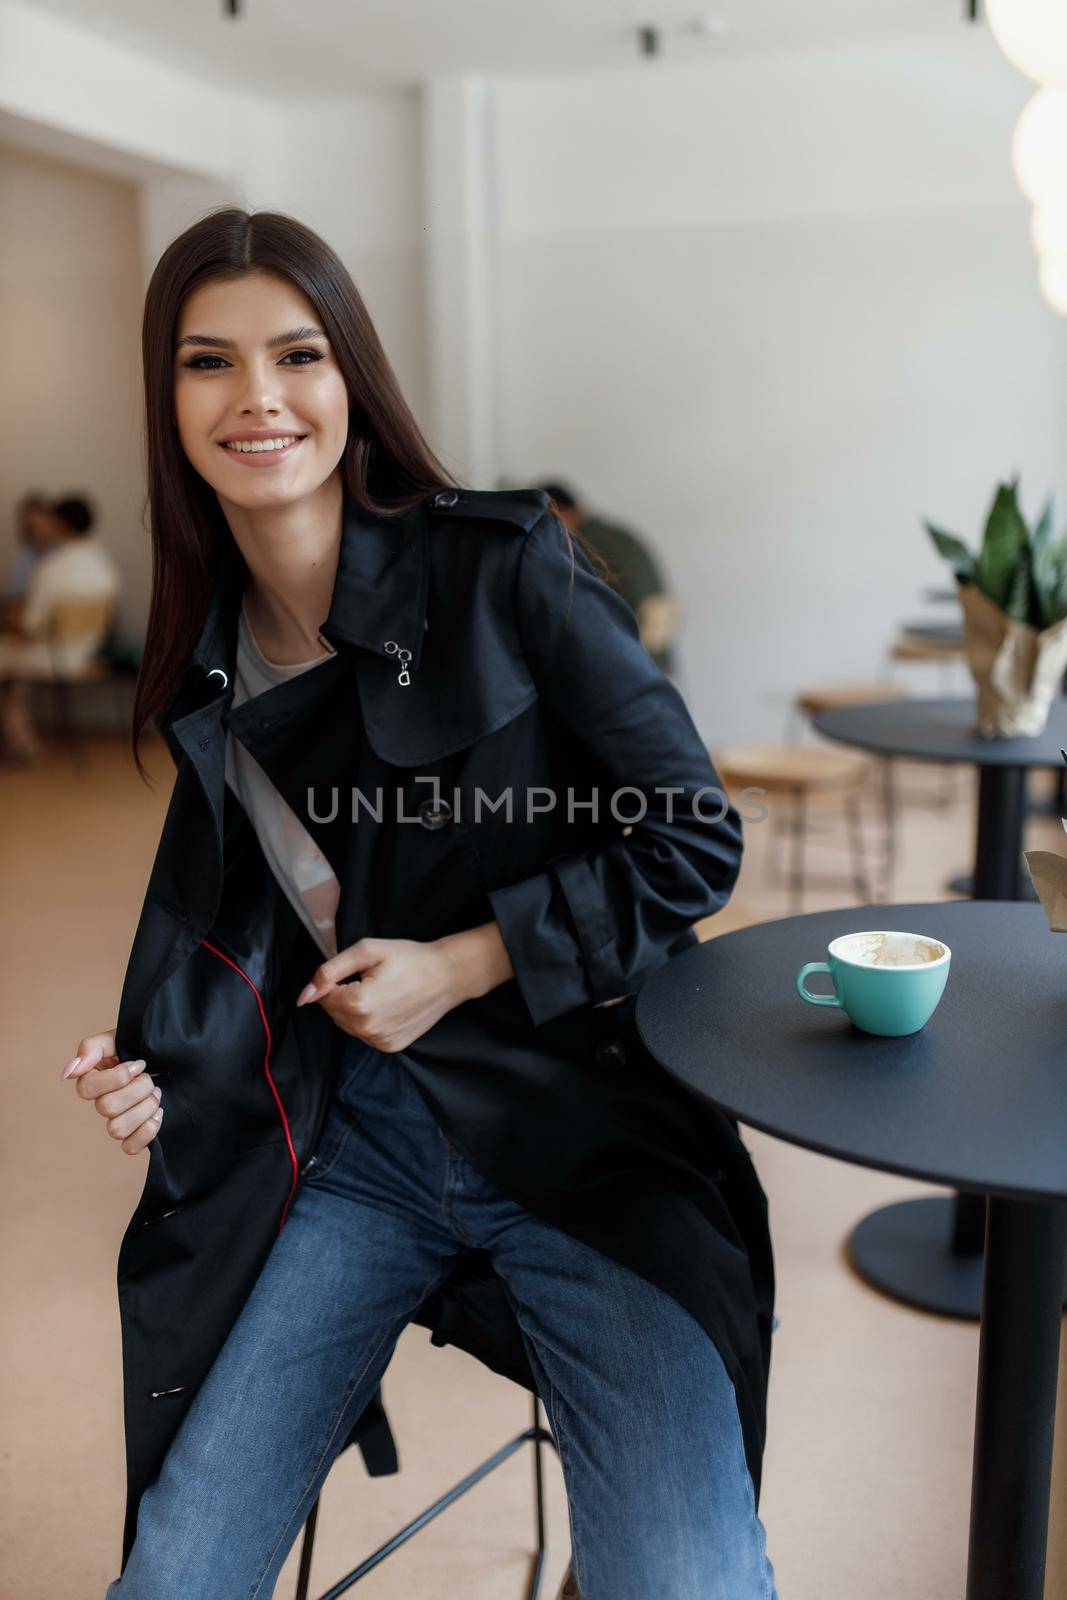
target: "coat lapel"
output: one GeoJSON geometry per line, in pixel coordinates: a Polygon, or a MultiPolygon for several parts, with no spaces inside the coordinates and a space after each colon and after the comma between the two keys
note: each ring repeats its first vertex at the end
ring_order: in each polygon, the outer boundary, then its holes
{"type": "MultiPolygon", "coordinates": [[[[332,645],[344,641],[379,658],[363,663],[372,697],[374,684],[398,696],[405,692],[400,680],[406,667],[409,676],[420,666],[429,582],[428,518],[424,501],[395,517],[383,518],[360,507],[346,487],[338,568],[329,612],[320,632],[332,645]]],[[[209,929],[218,907],[224,867],[225,739],[231,713],[240,604],[249,569],[232,539],[223,547],[204,620],[180,685],[159,725],[178,761],[183,753],[197,775],[211,821],[202,841],[203,855],[196,865],[198,924],[209,929]],[[174,720],[171,713],[191,698],[200,702],[174,720]]]]}
{"type": "Polygon", "coordinates": [[[410,651],[409,670],[415,672],[420,663],[429,585],[428,521],[425,502],[420,502],[395,518],[382,519],[364,510],[346,493],[343,537],[330,612],[320,632],[331,642],[341,639],[394,661],[400,671],[399,651],[410,651]]]}

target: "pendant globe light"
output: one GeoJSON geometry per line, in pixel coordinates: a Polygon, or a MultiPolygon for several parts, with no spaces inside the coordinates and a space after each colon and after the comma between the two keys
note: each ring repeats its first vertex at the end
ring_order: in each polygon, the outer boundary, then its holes
{"type": "Polygon", "coordinates": [[[1042,88],[1030,99],[1019,118],[1013,139],[1012,158],[1016,178],[1027,197],[1036,204],[1067,194],[1067,89],[1042,88]]]}
{"type": "Polygon", "coordinates": [[[986,13],[990,28],[1002,52],[1020,71],[1038,83],[1067,87],[1067,4],[1062,0],[986,0],[986,13]]]}
{"type": "Polygon", "coordinates": [[[1025,107],[1015,129],[1012,151],[1013,168],[1021,188],[1033,204],[1030,234],[1040,265],[1040,286],[1045,299],[1058,313],[1067,316],[1067,0],[986,0],[986,17],[1000,50],[1016,68],[1042,86],[1025,107]]]}
{"type": "Polygon", "coordinates": [[[1035,205],[1032,213],[1030,233],[1033,246],[1040,261],[1055,258],[1067,259],[1067,191],[1062,191],[1055,199],[1045,198],[1035,205]]]}
{"type": "Polygon", "coordinates": [[[1042,261],[1039,274],[1041,289],[1046,300],[1059,313],[1067,316],[1067,257],[1060,256],[1042,261]]]}

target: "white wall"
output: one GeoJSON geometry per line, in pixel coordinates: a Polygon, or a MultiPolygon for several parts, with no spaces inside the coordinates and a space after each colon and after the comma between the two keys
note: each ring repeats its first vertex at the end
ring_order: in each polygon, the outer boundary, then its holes
{"type": "MultiPolygon", "coordinates": [[[[656,541],[687,607],[681,680],[709,741],[779,735],[790,692],[804,680],[875,674],[897,622],[922,611],[921,589],[945,578],[918,525],[925,513],[973,537],[996,478],[1020,468],[1028,507],[1063,477],[1067,334],[1038,293],[1024,207],[1009,168],[1010,131],[1028,92],[982,31],[696,67],[649,61],[624,72],[496,81],[477,88],[477,127],[491,131],[481,151],[470,149],[471,117],[433,115],[457,94],[401,89],[337,99],[260,97],[194,78],[18,4],[1,0],[0,137],[49,141],[72,159],[127,174],[138,186],[143,283],[125,297],[126,337],[135,339],[144,280],[167,241],[210,205],[226,202],[291,211],[325,235],[353,270],[420,421],[475,482],[569,474],[603,510],[631,519],[656,541]],[[469,249],[472,217],[491,232],[485,249],[469,249]]],[[[140,464],[126,453],[125,502],[140,495],[140,464]]],[[[91,410],[94,392],[86,385],[68,395],[74,411],[91,410]]],[[[147,592],[145,553],[130,592],[147,592]]]]}
{"type": "Polygon", "coordinates": [[[415,90],[396,90],[344,100],[253,102],[244,107],[240,142],[231,155],[235,176],[217,181],[187,174],[168,174],[142,182],[143,237],[147,277],[168,242],[207,210],[222,203],[287,212],[321,234],[341,256],[365,300],[405,394],[421,422],[427,407],[426,339],[422,285],[421,123],[419,97],[415,90]]]}
{"type": "Polygon", "coordinates": [[[125,577],[120,623],[131,628],[146,614],[149,568],[142,517],[139,328],[134,314],[141,294],[137,193],[130,181],[92,173],[23,151],[0,147],[0,212],[7,224],[0,233],[0,303],[3,307],[5,381],[0,387],[0,430],[6,443],[0,493],[0,568],[6,577],[14,553],[13,508],[20,495],[33,488],[50,494],[86,491],[98,507],[100,539],[120,564],[125,577]]]}
{"type": "Polygon", "coordinates": [[[238,168],[253,97],[203,82],[194,75],[15,0],[2,0],[0,7],[0,112],[97,147],[94,158],[99,164],[125,165],[128,172],[168,168],[216,176],[231,176],[238,168]]]}
{"type": "Polygon", "coordinates": [[[343,259],[364,298],[406,396],[420,421],[425,418],[427,387],[422,271],[423,238],[420,97],[414,88],[361,94],[345,100],[292,100],[281,107],[264,104],[257,112],[258,132],[244,156],[239,191],[243,202],[253,208],[285,210],[321,234],[343,259]]]}
{"type": "Polygon", "coordinates": [[[513,480],[560,474],[574,479],[592,502],[646,530],[659,546],[688,611],[681,654],[684,689],[708,741],[781,737],[789,695],[803,682],[879,674],[883,650],[900,619],[923,614],[922,588],[946,578],[918,523],[924,514],[974,536],[996,477],[1020,469],[1028,506],[1064,478],[1066,341],[1063,323],[1040,300],[1024,207],[1009,168],[1010,131],[1028,92],[983,33],[961,29],[957,45],[913,41],[694,69],[650,65],[631,73],[498,83],[496,96],[499,247],[501,469],[513,480]]]}
{"type": "MultiPolygon", "coordinates": [[[[204,80],[12,0],[0,0],[0,148],[4,153],[3,292],[27,351],[16,368],[24,383],[6,388],[8,474],[0,483],[0,524],[10,526],[12,505],[30,481],[49,489],[80,485],[97,499],[127,582],[121,624],[133,635],[144,633],[150,580],[150,547],[140,530],[144,488],[139,342],[144,286],[167,242],[208,209],[223,204],[289,212],[322,234],[341,255],[365,299],[405,393],[421,421],[425,416],[428,390],[422,266],[421,107],[415,89],[367,92],[341,100],[262,97],[204,80]],[[64,419],[61,483],[54,482],[57,453],[47,429],[48,417],[64,419]],[[32,357],[33,324],[43,327],[32,357]],[[26,383],[34,385],[32,402],[23,404],[26,383]]],[[[8,555],[0,546],[0,572],[8,555]]]]}

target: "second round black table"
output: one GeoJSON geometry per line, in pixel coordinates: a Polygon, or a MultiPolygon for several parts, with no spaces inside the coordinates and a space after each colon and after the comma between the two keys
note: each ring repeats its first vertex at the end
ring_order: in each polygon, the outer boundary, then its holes
{"type": "Polygon", "coordinates": [[[1067,935],[1052,935],[1040,905],[960,901],[938,904],[874,906],[786,918],[711,939],[675,957],[644,983],[637,1000],[636,1025],[647,1047],[669,1073],[745,1123],[802,1146],[861,1165],[973,1191],[988,1198],[967,1589],[967,1600],[1042,1600],[1067,1228],[1067,935]],[[793,977],[803,963],[824,958],[829,941],[846,932],[889,928],[931,935],[953,950],[948,986],[939,1008],[921,1032],[895,1040],[863,1034],[838,1010],[806,1006],[794,992],[793,977]]]}
{"type": "Polygon", "coordinates": [[[976,733],[976,699],[972,696],[942,699],[917,698],[838,708],[815,714],[811,724],[826,738],[879,755],[973,765],[979,772],[978,817],[974,871],[974,897],[978,899],[1018,899],[1026,805],[1026,773],[1033,768],[1062,768],[1061,748],[1067,746],[1067,696],[1055,700],[1044,731],[1035,737],[986,739],[976,733]]]}
{"type": "MultiPolygon", "coordinates": [[[[979,770],[978,809],[973,878],[974,899],[1017,900],[1029,895],[1022,854],[1026,806],[1026,776],[1029,768],[1063,768],[1062,747],[1067,746],[1067,697],[1054,701],[1045,730],[1035,738],[987,739],[976,734],[976,698],[971,696],[945,699],[913,699],[847,707],[816,714],[813,726],[827,738],[880,755],[972,764],[979,770]]],[[[985,1210],[982,1199],[964,1195],[900,1203],[874,1212],[857,1226],[849,1241],[849,1254],[856,1267],[870,1283],[897,1299],[945,1315],[977,1317],[980,1303],[985,1210]]]]}

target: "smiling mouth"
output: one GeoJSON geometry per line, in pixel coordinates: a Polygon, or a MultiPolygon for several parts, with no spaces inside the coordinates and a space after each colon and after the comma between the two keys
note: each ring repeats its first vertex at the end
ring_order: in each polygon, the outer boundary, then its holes
{"type": "Polygon", "coordinates": [[[290,435],[274,438],[250,441],[234,441],[221,443],[220,447],[234,454],[267,454],[276,453],[289,448],[302,441],[307,436],[301,435],[290,435]]]}

